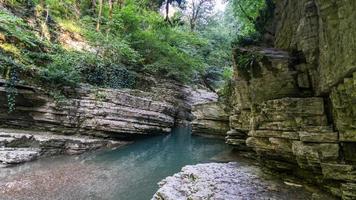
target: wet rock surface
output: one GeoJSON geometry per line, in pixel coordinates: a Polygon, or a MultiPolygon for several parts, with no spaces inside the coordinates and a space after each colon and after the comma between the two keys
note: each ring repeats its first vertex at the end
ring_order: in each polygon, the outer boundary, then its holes
{"type": "MultiPolygon", "coordinates": [[[[185,166],[182,171],[174,175],[163,180],[159,184],[160,188],[151,200],[184,200],[189,199],[193,200],[208,199],[220,200],[231,199],[295,199],[299,199],[303,200],[312,198],[313,194],[304,190],[302,185],[279,181],[261,173],[261,172],[256,166],[247,166],[240,163],[231,162],[229,163],[211,163],[185,166]]],[[[324,199],[330,199],[326,197],[322,195],[324,199]]]]}
{"type": "Polygon", "coordinates": [[[13,164],[17,164],[34,160],[40,155],[40,149],[30,148],[0,148],[0,163],[1,161],[3,167],[13,164]]]}
{"type": "Polygon", "coordinates": [[[102,148],[116,148],[128,144],[128,142],[120,141],[115,141],[103,139],[96,139],[85,136],[66,136],[48,132],[30,131],[22,131],[11,129],[0,129],[0,163],[4,167],[9,165],[18,164],[34,160],[40,157],[50,156],[64,154],[72,155],[79,154],[89,151],[96,150],[102,148]]]}

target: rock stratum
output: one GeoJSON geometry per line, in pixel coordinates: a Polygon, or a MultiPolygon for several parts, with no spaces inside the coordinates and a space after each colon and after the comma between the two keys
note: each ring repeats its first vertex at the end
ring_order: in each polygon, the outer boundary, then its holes
{"type": "Polygon", "coordinates": [[[174,125],[192,120],[191,111],[191,106],[197,103],[214,101],[218,98],[216,94],[203,89],[194,89],[186,86],[168,82],[162,83],[158,83],[146,91],[127,89],[112,89],[96,88],[88,85],[84,85],[74,89],[67,88],[64,92],[67,96],[63,99],[57,99],[52,97],[47,93],[39,88],[26,85],[18,85],[16,88],[17,91],[15,112],[8,113],[5,81],[0,79],[0,122],[2,127],[12,127],[24,129],[32,129],[37,130],[52,131],[63,134],[79,134],[103,137],[120,138],[124,138],[142,135],[158,134],[169,133],[174,125]]]}
{"type": "Polygon", "coordinates": [[[196,104],[192,106],[193,121],[191,122],[192,128],[192,134],[212,137],[221,138],[225,138],[226,133],[229,129],[229,114],[225,110],[223,105],[216,100],[211,102],[205,103],[196,104]]]}
{"type": "Polygon", "coordinates": [[[232,111],[230,118],[230,130],[227,134],[227,143],[234,145],[241,150],[255,152],[259,161],[265,166],[280,171],[293,174],[320,185],[327,191],[343,199],[356,199],[356,193],[356,83],[356,31],[355,14],[356,2],[352,0],[339,1],[325,0],[302,0],[298,1],[276,0],[273,19],[267,25],[265,38],[274,38],[272,43],[265,42],[260,46],[248,46],[236,48],[233,53],[235,61],[234,74],[232,111]],[[241,66],[240,57],[250,57],[255,54],[252,66],[241,66]]]}
{"type": "Polygon", "coordinates": [[[177,110],[173,103],[166,101],[161,101],[152,94],[137,90],[123,90],[103,89],[83,86],[69,91],[68,98],[61,100],[56,100],[37,88],[26,86],[17,86],[18,95],[16,97],[16,109],[13,113],[8,113],[6,96],[4,87],[0,87],[1,98],[0,101],[1,110],[0,119],[2,126],[6,126],[30,129],[38,129],[58,132],[65,134],[75,134],[92,135],[110,137],[121,137],[144,134],[163,133],[169,133],[174,124],[177,110]]]}
{"type": "Polygon", "coordinates": [[[82,85],[77,88],[64,88],[64,96],[57,97],[40,88],[27,85],[16,85],[15,111],[9,112],[6,89],[6,81],[0,79],[0,125],[4,130],[0,129],[0,162],[5,165],[14,164],[30,161],[43,156],[63,154],[76,154],[105,147],[119,146],[126,143],[121,140],[131,140],[136,137],[170,133],[174,125],[183,124],[192,120],[191,108],[195,104],[216,101],[218,95],[203,89],[194,89],[190,87],[167,81],[162,83],[155,83],[145,90],[96,88],[89,85],[82,85]]]}

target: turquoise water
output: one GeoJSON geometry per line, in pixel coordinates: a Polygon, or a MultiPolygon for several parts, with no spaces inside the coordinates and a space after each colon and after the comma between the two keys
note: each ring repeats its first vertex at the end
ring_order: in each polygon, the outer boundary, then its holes
{"type": "Polygon", "coordinates": [[[106,165],[115,167],[118,172],[128,172],[117,176],[120,183],[125,183],[118,185],[114,196],[118,199],[124,199],[139,200],[151,198],[158,188],[157,183],[164,178],[180,171],[183,166],[193,164],[210,161],[215,156],[221,153],[230,150],[230,147],[225,144],[223,140],[210,139],[196,136],[190,136],[190,130],[187,128],[179,128],[174,130],[172,134],[164,136],[159,136],[152,138],[142,140],[130,145],[125,148],[110,152],[99,154],[93,161],[106,165]],[[135,188],[135,192],[132,192],[132,188],[135,188]]]}
{"type": "Polygon", "coordinates": [[[0,190],[8,191],[0,199],[92,199],[125,200],[143,200],[150,199],[158,188],[157,183],[164,178],[180,171],[183,166],[211,161],[216,155],[232,150],[221,140],[192,136],[189,128],[177,128],[170,135],[157,136],[140,140],[117,150],[103,152],[91,153],[79,156],[63,156],[52,158],[43,159],[8,169],[0,170],[0,190]],[[14,186],[6,189],[6,184],[14,186]]]}
{"type": "MultiPolygon", "coordinates": [[[[47,158],[9,168],[0,169],[0,200],[113,200],[150,200],[158,187],[157,182],[180,171],[183,166],[200,163],[230,159],[232,149],[221,140],[192,136],[189,128],[177,128],[171,134],[142,139],[117,150],[96,152],[92,152],[78,156],[62,156],[47,158]]],[[[237,187],[242,190],[241,199],[256,199],[256,194],[261,195],[267,199],[310,199],[311,194],[302,188],[286,186],[282,181],[270,176],[263,174],[260,169],[243,159],[234,157],[241,167],[241,180],[236,180],[237,187]]]]}

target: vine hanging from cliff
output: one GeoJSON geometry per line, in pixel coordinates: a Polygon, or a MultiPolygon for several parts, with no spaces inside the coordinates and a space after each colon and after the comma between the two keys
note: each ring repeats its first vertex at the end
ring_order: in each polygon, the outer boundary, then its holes
{"type": "Polygon", "coordinates": [[[6,99],[7,97],[8,112],[10,113],[14,111],[15,110],[17,91],[16,86],[19,80],[19,71],[21,70],[21,66],[20,66],[14,61],[11,58],[3,56],[0,56],[0,70],[1,74],[5,79],[6,80],[5,85],[6,99]]]}

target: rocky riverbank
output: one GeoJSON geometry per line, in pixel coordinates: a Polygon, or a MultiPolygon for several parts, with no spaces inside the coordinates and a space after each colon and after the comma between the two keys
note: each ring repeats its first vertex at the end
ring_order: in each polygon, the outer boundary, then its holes
{"type": "Polygon", "coordinates": [[[302,185],[289,182],[278,181],[270,176],[262,173],[259,168],[252,165],[247,166],[239,163],[232,162],[230,163],[210,163],[186,166],[178,173],[161,181],[159,184],[160,188],[151,200],[183,200],[190,199],[194,200],[203,199],[232,199],[236,200],[241,199],[298,199],[302,200],[311,199],[322,199],[326,200],[332,198],[322,195],[316,191],[313,192],[305,190],[304,186],[302,185]]]}
{"type": "Polygon", "coordinates": [[[85,152],[105,148],[117,148],[127,144],[128,142],[108,140],[106,139],[96,139],[85,136],[65,136],[49,132],[29,131],[23,131],[11,129],[0,129],[0,166],[5,167],[30,161],[43,157],[63,154],[72,155],[80,154],[85,152]]]}

